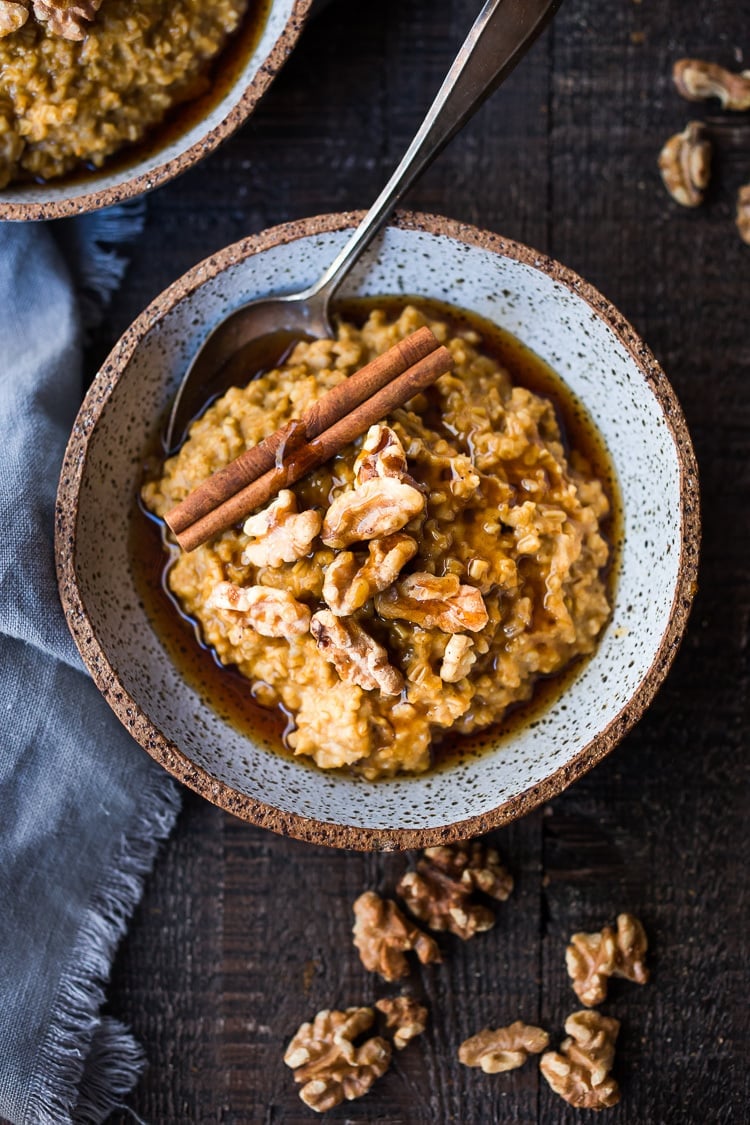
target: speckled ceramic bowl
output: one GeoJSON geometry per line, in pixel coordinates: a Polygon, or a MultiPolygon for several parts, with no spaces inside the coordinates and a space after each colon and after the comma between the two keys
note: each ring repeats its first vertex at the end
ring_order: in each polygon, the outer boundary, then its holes
{"type": "Polygon", "coordinates": [[[0,191],[0,219],[17,220],[54,219],[78,214],[118,203],[160,186],[184,171],[210,152],[246,120],[290,54],[299,36],[313,0],[257,0],[268,9],[250,52],[219,99],[208,103],[206,110],[200,116],[190,113],[189,126],[175,136],[165,130],[162,143],[158,130],[154,133],[155,143],[144,144],[143,154],[128,160],[117,154],[100,170],[46,182],[11,184],[0,191]]]}
{"type": "Polygon", "coordinates": [[[337,214],[279,227],[236,244],[198,265],[156,299],[123,336],[96,379],[80,411],[65,458],[58,497],[57,550],[62,599],[72,633],[100,690],[138,742],[176,777],[222,807],[257,824],[310,841],[357,848],[403,848],[467,837],[514,819],[560,791],[605,756],[642,714],[667,672],[683,633],[695,585],[699,531],[697,471],[685,422],[670,385],[646,346],[611,305],[572,272],[523,246],[461,224],[434,217],[403,214],[370,251],[346,285],[346,295],[416,294],[448,301],[474,311],[512,331],[558,371],[597,422],[618,471],[624,510],[624,532],[613,616],[597,650],[555,705],[474,759],[425,776],[372,783],[324,773],[277,756],[234,730],[182,679],[144,613],[131,574],[126,516],[140,482],[143,452],[151,441],[189,359],[208,331],[228,310],[258,295],[283,292],[313,282],[341,245],[355,216],[337,214]]]}

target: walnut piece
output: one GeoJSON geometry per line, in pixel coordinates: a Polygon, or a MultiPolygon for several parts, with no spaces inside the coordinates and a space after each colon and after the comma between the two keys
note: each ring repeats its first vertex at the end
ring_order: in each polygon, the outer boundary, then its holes
{"type": "Polygon", "coordinates": [[[267,507],[247,520],[243,527],[244,533],[253,540],[245,548],[242,555],[242,563],[246,565],[278,567],[284,563],[297,561],[309,553],[313,541],[321,528],[321,517],[319,511],[309,510],[298,514],[296,498],[292,490],[282,490],[267,507]]]}
{"type": "Polygon", "coordinates": [[[399,1050],[404,1049],[410,1041],[422,1033],[425,1029],[428,1016],[427,1008],[420,1004],[412,997],[404,995],[393,998],[383,998],[377,1001],[375,1007],[386,1015],[386,1028],[393,1031],[393,1044],[399,1050]]]}
{"type": "Polygon", "coordinates": [[[740,187],[737,198],[736,225],[741,238],[745,243],[750,244],[750,184],[740,187]]]}
{"type": "Polygon", "coordinates": [[[344,621],[326,609],[312,615],[310,630],[326,660],[333,664],[341,680],[358,685],[365,690],[379,689],[384,695],[398,695],[402,691],[404,683],[402,674],[388,662],[388,652],[352,619],[344,621]]]}
{"type": "Polygon", "coordinates": [[[674,64],[672,77],[678,91],[686,100],[699,101],[714,97],[719,99],[724,110],[743,111],[750,109],[750,69],[737,74],[730,71],[717,64],[683,57],[674,64]]]}
{"type": "Polygon", "coordinates": [[[664,184],[671,197],[679,204],[686,207],[695,207],[701,204],[710,178],[711,160],[711,145],[702,122],[693,121],[688,124],[683,132],[673,135],[664,145],[659,156],[659,167],[664,184]]]}
{"type": "Polygon", "coordinates": [[[214,587],[206,603],[206,607],[235,611],[242,614],[250,626],[260,635],[275,638],[284,638],[303,635],[309,631],[311,616],[309,608],[295,599],[289,592],[259,585],[247,587],[240,587],[229,582],[221,582],[214,587]]]}
{"type": "Polygon", "coordinates": [[[354,903],[355,924],[353,928],[354,942],[364,966],[370,971],[379,973],[389,983],[409,975],[410,967],[405,955],[406,951],[414,951],[421,963],[440,962],[441,956],[435,940],[421,931],[415,924],[408,921],[394,901],[382,898],[374,892],[366,891],[354,903]]]}
{"type": "Polygon", "coordinates": [[[455,573],[440,577],[424,572],[417,572],[399,580],[376,598],[376,611],[385,619],[402,619],[426,629],[437,629],[447,633],[478,632],[487,624],[488,616],[482,593],[473,586],[462,585],[455,573]]]}
{"type": "Polygon", "coordinates": [[[362,447],[353,465],[356,483],[362,486],[366,481],[376,478],[393,477],[399,479],[407,478],[410,483],[415,484],[408,474],[407,459],[402,445],[395,431],[381,422],[371,426],[364,438],[362,447]]]}
{"type": "Polygon", "coordinates": [[[542,1029],[516,1020],[511,1026],[495,1029],[486,1028],[463,1042],[460,1046],[458,1052],[459,1061],[468,1067],[480,1067],[483,1072],[490,1074],[499,1073],[518,1068],[526,1062],[529,1054],[537,1054],[545,1050],[549,1045],[549,1035],[542,1029]]]}
{"type": "Polygon", "coordinates": [[[404,565],[417,553],[418,545],[412,537],[402,532],[397,532],[391,535],[371,540],[368,546],[368,559],[361,563],[353,552],[343,551],[337,554],[326,569],[323,587],[323,598],[336,616],[349,616],[364,605],[373,595],[382,591],[394,582],[404,565]]]}
{"type": "Polygon", "coordinates": [[[479,890],[499,901],[507,899],[513,889],[513,879],[501,862],[496,849],[478,840],[465,843],[426,848],[417,863],[417,870],[408,872],[401,878],[396,891],[403,898],[411,912],[431,929],[438,931],[448,930],[465,940],[494,926],[495,916],[489,908],[472,900],[472,893],[479,890]]]}
{"type": "Polygon", "coordinates": [[[23,3],[12,0],[0,0],[0,38],[3,38],[13,33],[23,26],[27,21],[29,13],[27,5],[23,3]]]}
{"type": "Polygon", "coordinates": [[[361,1046],[355,1047],[352,1041],[373,1025],[374,1013],[370,1007],[351,1007],[344,1011],[324,1010],[319,1012],[312,1023],[303,1023],[288,1045],[283,1061],[294,1070],[295,1081],[301,1085],[300,1096],[303,1102],[317,1112],[324,1112],[347,1100],[352,1100],[365,1095],[376,1079],[384,1074],[390,1064],[391,1047],[382,1037],[370,1037],[361,1046]]]}
{"type": "Polygon", "coordinates": [[[559,1052],[546,1052],[540,1061],[540,1070],[553,1090],[571,1105],[579,1108],[600,1109],[615,1105],[620,1097],[618,1083],[609,1075],[614,1059],[615,1042],[619,1031],[619,1021],[590,1010],[581,1010],[568,1017],[565,1024],[566,1038],[562,1043],[559,1052]]]}
{"type": "Polygon", "coordinates": [[[617,932],[607,925],[598,933],[575,933],[566,951],[566,962],[568,973],[572,980],[574,989],[580,1000],[589,1007],[599,1004],[606,998],[609,976],[619,976],[643,985],[647,982],[649,975],[644,963],[645,954],[648,946],[646,934],[640,921],[632,915],[623,913],[617,917],[617,932]]]}
{"type": "Polygon", "coordinates": [[[103,0],[34,0],[33,5],[34,16],[45,25],[50,33],[69,40],[81,40],[86,36],[87,24],[93,21],[103,0]]]}
{"type": "Polygon", "coordinates": [[[476,655],[473,651],[473,639],[465,634],[452,634],[449,639],[445,649],[440,671],[440,677],[444,682],[455,683],[467,676],[476,659],[476,655]]]}
{"type": "Polygon", "coordinates": [[[400,530],[411,520],[424,510],[425,498],[417,488],[394,477],[373,477],[362,484],[341,494],[334,499],[325,516],[321,537],[326,545],[340,549],[355,543],[387,535],[400,530]]]}

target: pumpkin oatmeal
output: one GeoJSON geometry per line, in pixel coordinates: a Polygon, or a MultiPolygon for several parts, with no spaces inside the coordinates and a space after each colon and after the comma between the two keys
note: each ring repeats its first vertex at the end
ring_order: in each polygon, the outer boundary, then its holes
{"type": "Polygon", "coordinates": [[[362,327],[341,322],[336,339],[299,343],[283,366],[225,394],[194,423],[182,448],[142,490],[146,506],[161,518],[204,479],[292,419],[297,419],[329,389],[426,322],[452,355],[455,368],[325,464],[279,495],[244,524],[175,559],[168,573],[169,587],[223,664],[237,666],[255,700],[292,716],[288,745],[324,769],[348,766],[371,779],[428,769],[433,748],[447,733],[470,734],[499,721],[510,706],[529,699],[538,678],[562,671],[575,657],[592,651],[610,612],[603,573],[610,551],[601,529],[610,507],[602,484],[581,454],[566,451],[552,401],[513,383],[509,374],[484,348],[474,328],[456,328],[409,305],[395,319],[376,307],[362,327]]]}
{"type": "Polygon", "coordinates": [[[199,0],[106,0],[74,6],[55,0],[4,0],[0,5],[0,188],[17,179],[52,179],[83,165],[101,166],[107,157],[123,146],[140,140],[172,107],[204,93],[209,85],[206,68],[238,27],[249,0],[214,0],[209,5],[199,0]],[[71,21],[70,12],[86,13],[71,21]]]}

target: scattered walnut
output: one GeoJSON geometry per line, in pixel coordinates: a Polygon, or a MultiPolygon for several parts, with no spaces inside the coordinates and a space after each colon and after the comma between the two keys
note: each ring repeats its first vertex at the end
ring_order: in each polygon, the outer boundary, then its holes
{"type": "Polygon", "coordinates": [[[687,126],[684,131],[671,137],[663,147],[659,156],[659,167],[665,187],[675,201],[684,207],[695,207],[701,204],[710,178],[711,154],[711,145],[702,122],[692,121],[687,126]]]}
{"type": "Polygon", "coordinates": [[[385,537],[371,540],[368,546],[368,558],[362,564],[351,551],[342,551],[336,555],[326,569],[323,587],[323,598],[336,616],[349,616],[364,605],[374,594],[382,591],[394,582],[404,565],[417,553],[418,543],[411,537],[401,531],[385,537]]]}
{"type": "Polygon", "coordinates": [[[537,1054],[545,1050],[549,1044],[549,1035],[542,1029],[516,1020],[511,1026],[497,1029],[485,1029],[461,1043],[458,1053],[459,1061],[468,1067],[480,1067],[483,1072],[490,1074],[498,1073],[518,1068],[526,1062],[529,1054],[537,1054]]]}
{"type": "Polygon", "coordinates": [[[393,998],[384,998],[376,1001],[375,1007],[386,1015],[386,1026],[388,1030],[393,1029],[393,1038],[394,1046],[399,1050],[405,1048],[411,1040],[418,1036],[425,1030],[428,1014],[427,1008],[420,1004],[412,997],[404,995],[393,998]]]}
{"type": "Polygon", "coordinates": [[[384,1074],[390,1064],[391,1050],[387,1041],[379,1037],[368,1038],[361,1046],[355,1047],[352,1041],[372,1026],[374,1015],[373,1009],[352,1007],[344,1011],[324,1010],[319,1012],[312,1023],[303,1023],[289,1044],[283,1060],[294,1071],[295,1081],[301,1085],[300,1096],[304,1103],[318,1112],[324,1112],[347,1100],[352,1100],[366,1094],[376,1079],[384,1074]]]}
{"type": "Polygon", "coordinates": [[[33,9],[35,17],[41,22],[46,24],[49,31],[53,34],[69,40],[82,40],[85,36],[88,23],[94,20],[103,0],[34,0],[33,9]]]}
{"type": "Polygon", "coordinates": [[[402,674],[389,663],[387,651],[352,619],[343,621],[327,610],[321,610],[312,617],[310,630],[325,658],[334,665],[339,676],[345,682],[356,684],[366,690],[378,689],[385,695],[399,695],[404,685],[402,674]]]}
{"type": "Polygon", "coordinates": [[[683,58],[675,63],[673,69],[673,81],[679,93],[689,101],[700,101],[713,97],[719,98],[723,109],[728,110],[742,111],[750,109],[750,69],[737,74],[731,72],[717,64],[695,59],[683,58]]]}
{"type": "Polygon", "coordinates": [[[321,516],[317,511],[309,510],[298,514],[296,496],[289,490],[282,490],[274,500],[262,511],[252,516],[244,523],[243,531],[255,541],[245,546],[241,563],[276,568],[287,562],[293,562],[309,554],[313,541],[321,528],[321,516]]]}
{"type": "Polygon", "coordinates": [[[0,0],[0,38],[3,38],[13,33],[23,26],[27,21],[29,13],[27,5],[21,2],[13,2],[13,0],[0,0]]]}
{"type": "Polygon", "coordinates": [[[244,615],[249,625],[260,635],[273,638],[299,636],[309,631],[311,616],[309,608],[298,601],[287,591],[259,585],[247,587],[240,587],[228,582],[222,582],[215,586],[206,602],[206,607],[236,611],[244,615]]]}
{"type": "Polygon", "coordinates": [[[600,1015],[597,1011],[584,1010],[573,1013],[566,1021],[565,1028],[568,1037],[561,1043],[560,1052],[546,1052],[540,1061],[540,1069],[552,1089],[570,1104],[578,1108],[599,1109],[615,1105],[620,1098],[618,1084],[609,1073],[613,1064],[615,1043],[619,1029],[619,1021],[600,1015]]]}
{"type": "Polygon", "coordinates": [[[744,242],[750,244],[750,183],[740,188],[738,193],[737,200],[736,224],[740,236],[744,242]]]}
{"type": "Polygon", "coordinates": [[[395,981],[408,975],[410,967],[404,952],[414,951],[421,963],[440,962],[441,956],[435,940],[421,931],[417,926],[407,920],[395,902],[381,898],[375,892],[366,891],[354,903],[355,924],[353,929],[355,946],[367,971],[378,972],[387,982],[395,981]]]}
{"type": "Polygon", "coordinates": [[[436,629],[449,633],[478,632],[487,624],[488,616],[481,592],[473,586],[462,585],[457,575],[450,574],[439,577],[423,572],[418,572],[401,579],[376,598],[376,611],[386,619],[402,619],[426,629],[436,629]]]}
{"type": "Polygon", "coordinates": [[[400,530],[412,519],[420,514],[425,508],[425,498],[417,488],[395,477],[373,477],[355,488],[344,492],[334,499],[326,514],[321,535],[324,544],[336,548],[344,548],[353,543],[387,535],[400,530]]]}
{"type": "Polygon", "coordinates": [[[466,940],[478,932],[489,930],[494,925],[495,917],[489,908],[472,900],[472,891],[478,890],[500,901],[507,899],[513,889],[513,879],[502,864],[496,850],[480,841],[426,848],[417,864],[417,870],[405,873],[397,887],[397,892],[404,900],[412,913],[435,931],[447,930],[466,940]]]}
{"type": "Polygon", "coordinates": [[[649,975],[644,963],[648,943],[642,924],[632,915],[622,913],[617,917],[617,932],[607,925],[599,933],[575,933],[566,951],[566,963],[568,972],[573,982],[573,987],[580,1000],[589,1007],[599,1004],[606,998],[608,977],[619,976],[641,984],[646,983],[649,975]]]}
{"type": "Polygon", "coordinates": [[[440,677],[444,682],[454,683],[459,681],[469,674],[470,669],[476,660],[476,655],[473,651],[473,639],[464,634],[452,634],[449,639],[444,652],[440,673],[440,677]]]}

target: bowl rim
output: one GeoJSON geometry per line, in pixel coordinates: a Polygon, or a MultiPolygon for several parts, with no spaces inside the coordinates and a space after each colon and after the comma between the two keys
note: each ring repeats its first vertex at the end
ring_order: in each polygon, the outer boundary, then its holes
{"type": "Polygon", "coordinates": [[[673,390],[656,359],[626,319],[596,289],[562,264],[524,245],[466,223],[424,213],[398,212],[389,225],[450,238],[504,256],[537,269],[579,296],[612,331],[629,354],[658,401],[675,445],[680,475],[680,558],[669,622],[645,677],[617,715],[564,765],[539,782],[487,812],[444,825],[425,828],[373,828],[326,822],[279,809],[233,789],[192,762],[159,730],[122,686],[91,628],[77,577],[75,555],[79,492],[86,467],[89,438],[108,399],[143,336],[179,302],[228,267],[264,250],[305,237],[352,228],[365,212],[341,212],[284,223],[234,243],[191,268],[154,299],[123,334],[98,373],[79,411],[63,460],[56,506],[55,553],[60,594],[68,625],[86,666],[116,715],[143,748],[181,782],[230,813],[275,832],[315,844],[362,850],[405,850],[465,839],[498,828],[528,813],[557,794],[600,762],[639,720],[665,678],[681,642],[697,585],[700,527],[698,468],[684,415],[673,390]]]}
{"type": "MultiPolygon", "coordinates": [[[[0,220],[21,221],[49,220],[70,217],[125,202],[163,185],[191,167],[211,152],[246,121],[289,57],[302,31],[314,0],[293,0],[289,16],[280,34],[266,57],[259,61],[254,77],[245,87],[239,99],[220,122],[183,151],[148,171],[143,171],[110,186],[87,190],[83,180],[82,192],[62,199],[47,199],[36,201],[16,201],[3,199],[0,191],[0,220]]],[[[53,179],[46,182],[53,189],[58,180],[53,179]]],[[[64,176],[59,182],[65,184],[64,176]]]]}

